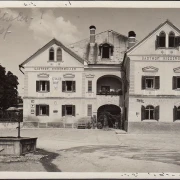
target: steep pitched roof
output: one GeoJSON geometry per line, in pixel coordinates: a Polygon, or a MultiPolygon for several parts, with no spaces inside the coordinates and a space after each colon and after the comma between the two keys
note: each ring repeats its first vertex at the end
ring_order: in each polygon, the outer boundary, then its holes
{"type": "Polygon", "coordinates": [[[176,30],[176,31],[180,33],[180,29],[179,29],[171,22],[167,19],[164,23],[162,23],[150,33],[143,39],[136,44],[126,51],[126,53],[130,52],[131,51],[142,43],[148,38],[152,35],[159,29],[166,24],[170,25],[170,26],[176,30]]]}
{"type": "Polygon", "coordinates": [[[22,63],[19,65],[21,67],[30,61],[35,57],[41,53],[52,45],[55,44],[59,46],[65,51],[75,58],[76,59],[81,63],[83,64],[86,60],[82,58],[75,53],[64,45],[59,41],[54,38],[55,39],[53,39],[44,46],[37,51],[31,56],[22,63]]]}
{"type": "MultiPolygon", "coordinates": [[[[128,38],[128,37],[117,32],[113,30],[108,30],[95,34],[95,36],[99,35],[103,33],[109,32],[113,32],[115,34],[119,36],[123,36],[124,38],[128,38]]],[[[72,45],[85,41],[90,39],[91,38],[87,38],[82,40],[69,44],[68,47],[70,47],[72,45]]]]}

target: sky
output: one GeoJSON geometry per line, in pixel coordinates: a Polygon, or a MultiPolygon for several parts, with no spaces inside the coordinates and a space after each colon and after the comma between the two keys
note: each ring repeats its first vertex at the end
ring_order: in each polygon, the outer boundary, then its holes
{"type": "Polygon", "coordinates": [[[19,82],[18,91],[20,96],[23,96],[24,76],[19,70],[19,65],[52,39],[55,38],[57,39],[66,45],[82,40],[89,37],[89,25],[96,25],[96,34],[110,29],[118,32],[124,35],[128,35],[128,32],[132,30],[135,31],[137,40],[140,41],[159,25],[168,19],[176,26],[180,29],[180,20],[179,22],[180,9],[174,9],[170,8],[166,9],[160,8],[162,9],[130,8],[60,8],[13,8],[9,9],[0,9],[0,64],[5,67],[7,72],[10,71],[18,77],[19,82]]]}

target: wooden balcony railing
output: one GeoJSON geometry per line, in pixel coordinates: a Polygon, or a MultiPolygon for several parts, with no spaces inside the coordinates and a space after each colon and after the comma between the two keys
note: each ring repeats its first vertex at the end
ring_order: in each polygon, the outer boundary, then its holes
{"type": "Polygon", "coordinates": [[[117,96],[122,95],[122,90],[118,90],[120,91],[101,91],[97,92],[97,95],[108,95],[115,96],[113,95],[117,96]]]}

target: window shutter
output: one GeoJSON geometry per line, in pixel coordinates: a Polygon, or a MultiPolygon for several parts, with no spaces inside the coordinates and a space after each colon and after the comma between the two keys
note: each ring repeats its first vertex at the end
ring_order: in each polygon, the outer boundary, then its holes
{"type": "Polygon", "coordinates": [[[57,50],[57,61],[60,62],[62,61],[62,51],[59,47],[57,50]]]}
{"type": "Polygon", "coordinates": [[[144,120],[145,118],[145,108],[142,104],[141,109],[141,120],[144,120]]]}
{"type": "Polygon", "coordinates": [[[173,76],[172,83],[173,89],[177,89],[177,77],[175,76],[173,76]]]}
{"type": "Polygon", "coordinates": [[[75,116],[75,105],[72,105],[72,116],[75,116]]]}
{"type": "Polygon", "coordinates": [[[156,106],[155,109],[155,120],[159,120],[159,106],[156,106]]]}
{"type": "Polygon", "coordinates": [[[156,50],[159,46],[159,36],[156,36],[155,47],[156,50]]]}
{"type": "Polygon", "coordinates": [[[39,114],[39,105],[36,105],[36,116],[40,115],[39,114]]]}
{"type": "Polygon", "coordinates": [[[72,81],[72,88],[73,92],[76,92],[76,82],[74,81],[72,81]]]}
{"type": "Polygon", "coordinates": [[[155,89],[159,89],[160,87],[160,77],[159,76],[155,76],[155,89]]]}
{"type": "Polygon", "coordinates": [[[175,47],[178,47],[180,44],[180,36],[176,36],[175,39],[175,47]]]}
{"type": "Polygon", "coordinates": [[[36,92],[40,91],[40,81],[36,81],[36,92]]]}
{"type": "Polygon", "coordinates": [[[49,116],[49,105],[46,105],[46,115],[49,116]]]}
{"type": "Polygon", "coordinates": [[[50,83],[51,82],[47,81],[47,91],[50,92],[50,83]]]}
{"type": "Polygon", "coordinates": [[[66,115],[65,110],[66,106],[64,105],[62,105],[62,116],[65,116],[66,115]]]}
{"type": "Polygon", "coordinates": [[[62,92],[65,92],[66,88],[66,85],[65,81],[62,81],[62,92]]]}
{"type": "Polygon", "coordinates": [[[87,116],[92,116],[92,105],[90,104],[88,104],[87,109],[87,116]]]}
{"type": "Polygon", "coordinates": [[[174,106],[173,113],[173,121],[177,120],[177,108],[178,107],[174,106]]]}
{"type": "Polygon", "coordinates": [[[142,89],[145,89],[145,76],[142,76],[142,89]]]}
{"type": "Polygon", "coordinates": [[[92,81],[88,81],[88,92],[92,92],[92,81]]]}

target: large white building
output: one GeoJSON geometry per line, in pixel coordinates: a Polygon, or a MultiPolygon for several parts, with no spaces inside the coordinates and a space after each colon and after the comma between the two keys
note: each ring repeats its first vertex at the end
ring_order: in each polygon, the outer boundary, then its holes
{"type": "MultiPolygon", "coordinates": [[[[149,131],[167,129],[167,130],[180,128],[177,120],[180,120],[180,61],[179,42],[180,30],[167,20],[141,41],[136,43],[136,34],[132,31],[129,32],[128,37],[111,30],[106,31],[98,34],[95,33],[95,26],[90,26],[90,37],[67,47],[59,41],[55,39],[52,40],[21,64],[20,67],[24,72],[24,111],[24,125],[30,127],[77,127],[78,120],[88,120],[93,116],[98,122],[101,112],[108,111],[113,115],[119,117],[118,124],[118,128],[131,132],[149,131]]],[[[111,119],[108,123],[110,127],[114,127],[115,122],[111,119]]]]}

